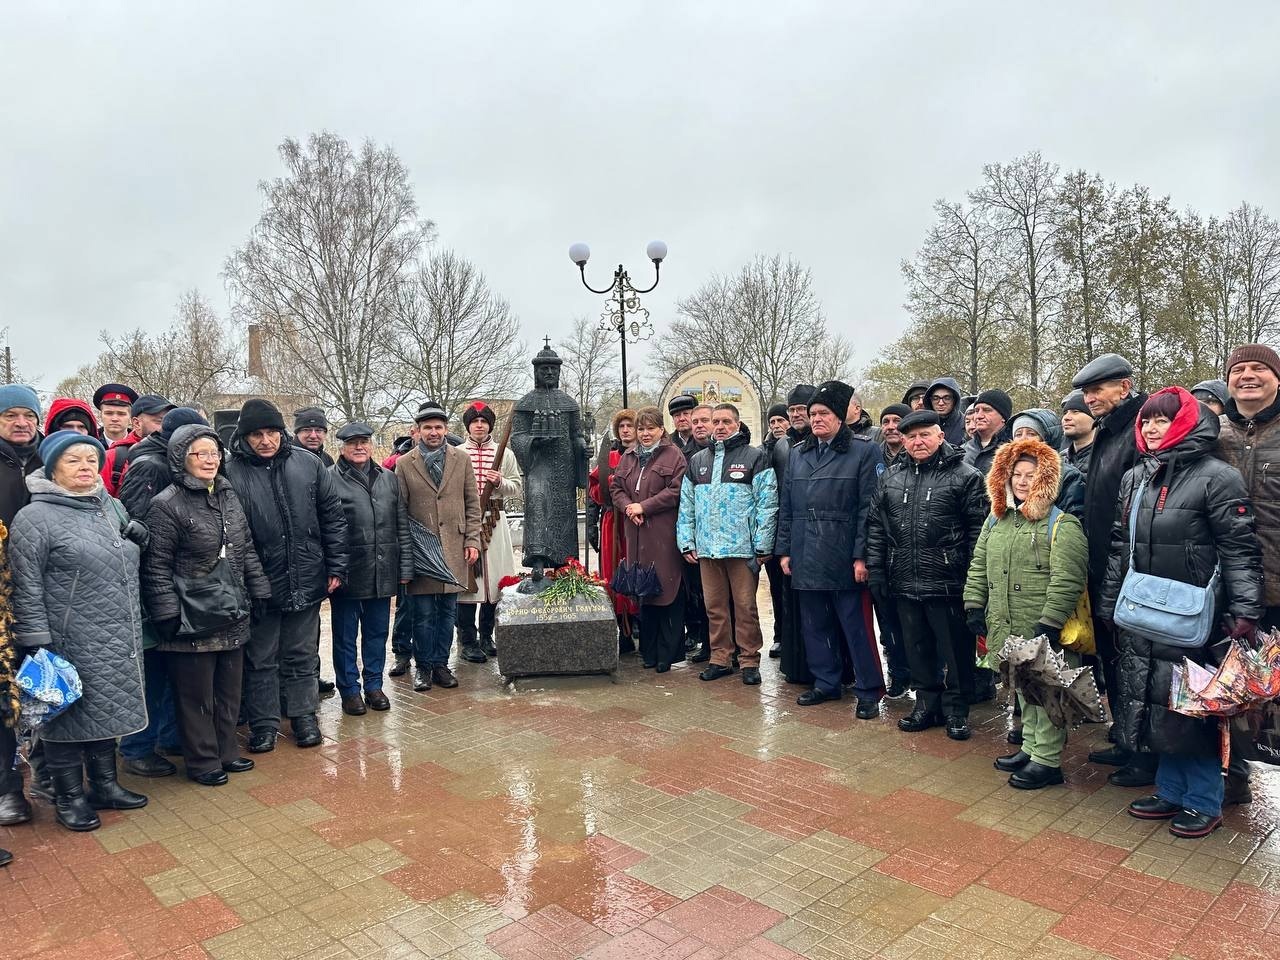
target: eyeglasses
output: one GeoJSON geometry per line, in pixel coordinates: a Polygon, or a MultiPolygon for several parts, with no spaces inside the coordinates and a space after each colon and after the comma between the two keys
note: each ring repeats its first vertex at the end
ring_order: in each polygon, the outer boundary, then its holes
{"type": "Polygon", "coordinates": [[[218,451],[201,451],[199,452],[189,452],[186,457],[198,459],[204,462],[217,462],[222,458],[222,454],[218,451]]]}

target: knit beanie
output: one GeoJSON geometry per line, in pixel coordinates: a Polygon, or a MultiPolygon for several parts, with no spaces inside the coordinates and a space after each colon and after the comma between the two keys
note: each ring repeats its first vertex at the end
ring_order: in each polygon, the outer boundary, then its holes
{"type": "Polygon", "coordinates": [[[979,404],[985,404],[996,410],[1004,420],[1008,420],[1013,414],[1013,408],[1012,399],[1005,391],[998,389],[985,390],[978,394],[974,401],[975,406],[979,404]]]}
{"type": "Polygon", "coordinates": [[[1070,411],[1080,412],[1093,418],[1093,415],[1084,399],[1082,390],[1077,389],[1072,391],[1064,397],[1061,404],[1061,408],[1063,413],[1070,411]]]}
{"type": "Polygon", "coordinates": [[[323,410],[318,407],[312,406],[296,410],[294,417],[294,431],[309,428],[329,429],[329,424],[323,410]]]}
{"type": "Polygon", "coordinates": [[[180,427],[193,424],[208,426],[207,420],[194,408],[186,407],[175,407],[163,416],[161,433],[167,437],[172,437],[173,432],[180,427]]]}
{"type": "Polygon", "coordinates": [[[881,411],[880,420],[882,423],[886,417],[892,415],[897,415],[900,419],[909,415],[913,412],[910,406],[903,403],[895,403],[887,406],[881,411]]]}
{"type": "Polygon", "coordinates": [[[258,430],[273,429],[283,432],[285,428],[285,423],[280,411],[275,405],[264,399],[254,398],[245,402],[241,409],[236,428],[236,436],[246,436],[258,430]]]}
{"type": "Polygon", "coordinates": [[[1015,435],[1020,428],[1029,428],[1042,440],[1046,439],[1044,435],[1044,425],[1037,417],[1024,413],[1017,416],[1013,421],[1011,425],[1010,434],[1015,435]]]}
{"type": "Polygon", "coordinates": [[[779,402],[769,406],[767,414],[766,421],[770,420],[775,417],[787,418],[787,404],[779,402]]]}
{"type": "Polygon", "coordinates": [[[1244,362],[1258,362],[1264,364],[1280,377],[1280,357],[1275,350],[1265,344],[1247,344],[1236,348],[1231,354],[1226,365],[1226,373],[1229,378],[1231,370],[1236,364],[1244,362]]]}
{"type": "Polygon", "coordinates": [[[90,408],[81,401],[72,399],[59,398],[52,401],[45,427],[45,433],[50,434],[62,429],[67,429],[66,424],[70,422],[79,422],[85,427],[87,432],[96,435],[98,431],[98,424],[90,408]]]}
{"type": "Polygon", "coordinates": [[[420,405],[414,418],[416,423],[422,423],[428,420],[435,419],[441,420],[447,423],[449,418],[447,413],[441,403],[437,401],[428,399],[423,401],[420,405]]]}
{"type": "Polygon", "coordinates": [[[36,392],[32,387],[21,384],[6,384],[0,387],[0,412],[16,408],[23,408],[31,410],[39,419],[41,415],[41,406],[36,392]]]}
{"type": "Polygon", "coordinates": [[[43,465],[46,478],[52,478],[57,461],[71,446],[78,444],[87,444],[96,448],[100,466],[105,455],[105,447],[95,436],[82,434],[71,430],[60,430],[49,435],[39,444],[39,455],[43,465]]]}

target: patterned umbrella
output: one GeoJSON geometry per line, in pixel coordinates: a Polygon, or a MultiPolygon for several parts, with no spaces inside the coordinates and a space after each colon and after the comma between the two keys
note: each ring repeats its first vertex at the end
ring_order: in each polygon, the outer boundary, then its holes
{"type": "Polygon", "coordinates": [[[1100,696],[1090,667],[1071,668],[1067,665],[1061,652],[1054,649],[1045,636],[1030,638],[1010,637],[995,654],[1001,679],[1020,693],[1029,704],[1044,707],[1055,726],[1075,727],[1087,720],[1103,722],[1105,718],[1100,696]]]}

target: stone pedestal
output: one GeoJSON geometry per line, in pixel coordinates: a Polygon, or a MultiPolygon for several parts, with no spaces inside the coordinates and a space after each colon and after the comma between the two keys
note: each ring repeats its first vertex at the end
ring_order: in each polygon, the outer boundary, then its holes
{"type": "Polygon", "coordinates": [[[520,594],[514,586],[503,589],[496,615],[495,641],[497,645],[499,672],[508,679],[526,676],[607,673],[616,683],[619,664],[617,626],[612,605],[605,591],[600,588],[598,598],[579,598],[570,603],[547,604],[537,595],[520,594]]]}

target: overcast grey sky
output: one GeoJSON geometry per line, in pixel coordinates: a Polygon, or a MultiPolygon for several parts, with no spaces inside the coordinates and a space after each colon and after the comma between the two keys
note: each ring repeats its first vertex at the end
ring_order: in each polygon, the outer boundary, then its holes
{"type": "Polygon", "coordinates": [[[1086,167],[1122,184],[1140,181],[1206,213],[1223,212],[1245,198],[1280,214],[1276,169],[1279,5],[1271,3],[994,4],[808,2],[490,3],[63,3],[6,1],[0,9],[0,315],[22,371],[46,388],[98,354],[100,328],[165,327],[181,291],[196,286],[226,313],[221,264],[256,222],[259,180],[279,175],[279,140],[323,129],[394,144],[411,171],[422,211],[439,224],[440,241],[476,262],[520,313],[528,342],[564,333],[573,314],[599,315],[600,300],[581,289],[565,251],[578,238],[593,245],[589,276],[599,286],[619,260],[646,278],[645,241],[659,236],[671,246],[661,286],[645,299],[660,330],[678,301],[714,271],[732,271],[757,253],[789,252],[811,267],[831,325],[852,339],[860,366],[905,326],[898,261],[911,255],[930,223],[930,203],[976,186],[982,165],[1036,149],[1064,167],[1086,167]]]}

